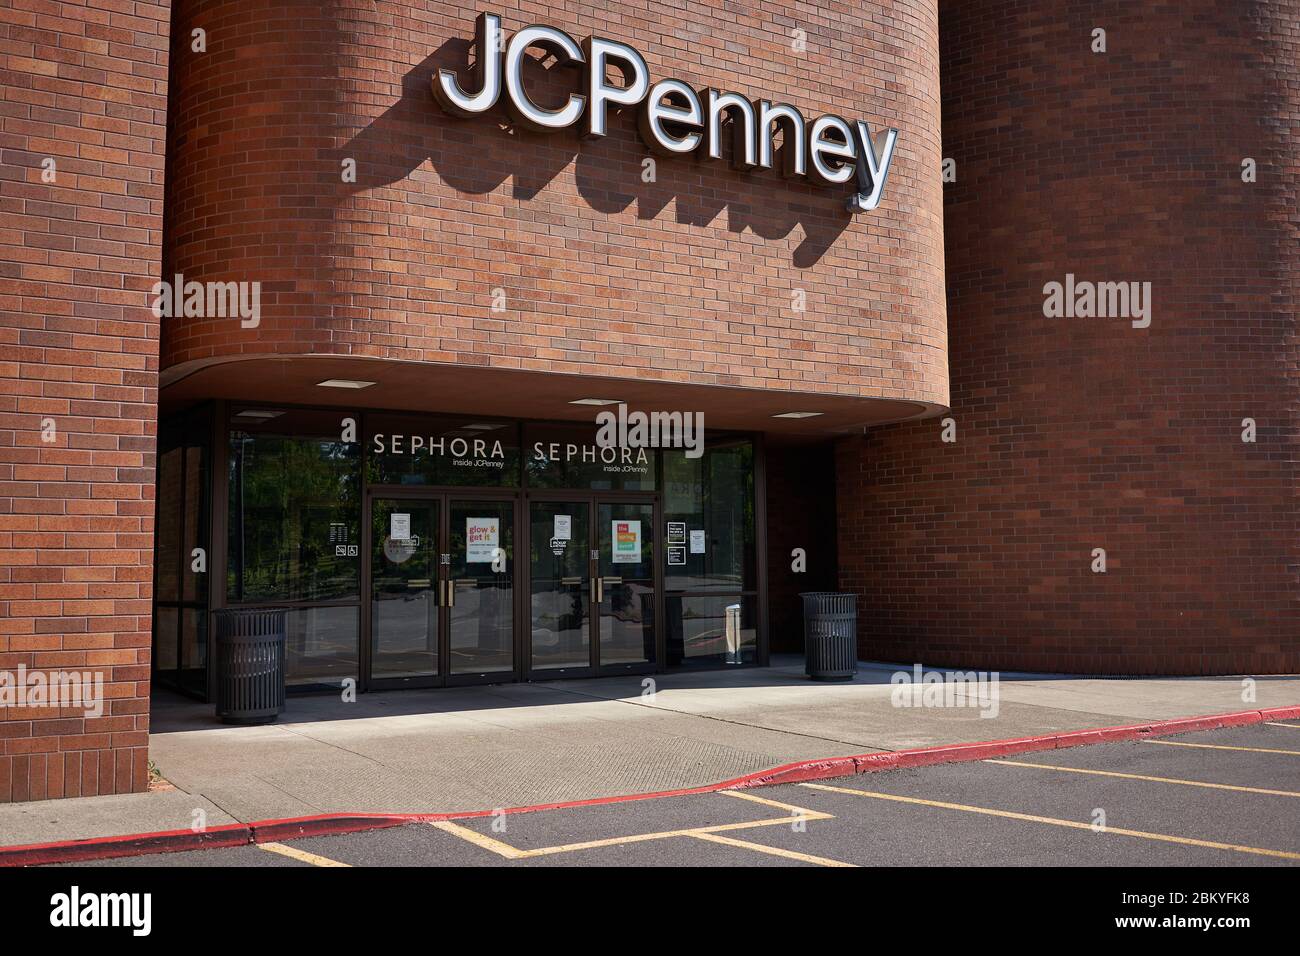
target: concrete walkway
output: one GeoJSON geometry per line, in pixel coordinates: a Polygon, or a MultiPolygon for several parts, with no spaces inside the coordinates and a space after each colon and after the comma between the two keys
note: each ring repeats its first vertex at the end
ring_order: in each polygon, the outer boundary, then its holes
{"type": "Polygon", "coordinates": [[[1241,678],[1087,679],[1002,674],[996,717],[981,717],[979,707],[896,707],[891,700],[893,665],[864,665],[853,683],[811,683],[803,677],[801,660],[788,658],[769,668],[654,676],[656,695],[644,697],[641,677],[370,694],[350,704],[333,697],[291,698],[287,712],[274,726],[231,728],[215,722],[210,706],[159,693],[154,700],[151,758],[177,790],[0,806],[0,846],[190,828],[199,809],[209,825],[341,812],[428,812],[481,810],[703,786],[799,760],[1009,738],[1156,720],[1300,705],[1300,677],[1258,678],[1255,701],[1243,700],[1241,678]]]}

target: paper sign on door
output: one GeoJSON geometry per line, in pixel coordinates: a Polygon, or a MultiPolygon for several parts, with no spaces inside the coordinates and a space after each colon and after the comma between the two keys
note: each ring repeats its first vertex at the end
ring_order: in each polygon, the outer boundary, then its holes
{"type": "Polygon", "coordinates": [[[411,523],[411,517],[409,513],[397,513],[393,512],[390,517],[390,533],[389,537],[395,540],[408,540],[410,537],[411,523]]]}
{"type": "Polygon", "coordinates": [[[612,563],[639,563],[641,559],[641,520],[613,520],[612,525],[612,542],[613,546],[612,563]]]}
{"type": "Polygon", "coordinates": [[[499,546],[499,517],[489,517],[481,518],[467,517],[466,522],[466,563],[491,563],[494,558],[494,553],[499,546]]]}

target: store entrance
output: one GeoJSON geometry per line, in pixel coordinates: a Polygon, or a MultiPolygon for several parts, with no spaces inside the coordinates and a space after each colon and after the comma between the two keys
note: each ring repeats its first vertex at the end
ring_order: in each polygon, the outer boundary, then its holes
{"type": "Polygon", "coordinates": [[[529,498],[529,558],[527,672],[530,679],[613,674],[654,670],[657,659],[656,637],[659,615],[655,552],[656,504],[647,497],[562,495],[529,498]]]}
{"type": "Polygon", "coordinates": [[[366,690],[510,680],[515,674],[515,583],[514,536],[515,496],[467,496],[377,491],[368,497],[367,606],[368,616],[363,667],[366,690]]]}

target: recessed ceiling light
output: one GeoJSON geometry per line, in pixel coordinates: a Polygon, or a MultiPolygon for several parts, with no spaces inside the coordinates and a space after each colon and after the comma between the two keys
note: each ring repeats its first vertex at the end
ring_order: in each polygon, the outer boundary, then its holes
{"type": "Polygon", "coordinates": [[[505,427],[501,423],[472,423],[463,426],[463,429],[469,431],[485,431],[496,430],[505,427]]]}
{"type": "Polygon", "coordinates": [[[777,414],[772,416],[773,418],[788,419],[801,419],[815,417],[825,414],[821,412],[793,411],[795,412],[789,412],[777,414]]]}
{"type": "Polygon", "coordinates": [[[325,387],[348,389],[361,389],[372,386],[377,383],[369,381],[365,381],[338,379],[330,379],[317,383],[318,386],[325,387]]]}
{"type": "Polygon", "coordinates": [[[584,399],[572,400],[568,404],[592,406],[604,406],[618,404],[620,400],[592,398],[582,398],[584,399]]]}
{"type": "Polygon", "coordinates": [[[238,412],[235,417],[238,418],[249,418],[267,420],[275,418],[284,414],[284,411],[277,411],[261,409],[249,409],[238,412]]]}

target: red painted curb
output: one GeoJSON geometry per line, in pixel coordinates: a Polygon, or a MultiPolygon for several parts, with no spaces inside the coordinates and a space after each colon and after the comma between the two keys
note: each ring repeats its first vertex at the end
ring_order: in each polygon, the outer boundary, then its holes
{"type": "Polygon", "coordinates": [[[89,861],[107,858],[230,847],[316,836],[336,835],[412,824],[490,816],[497,812],[511,814],[574,808],[838,778],[864,773],[987,759],[994,757],[1250,725],[1270,720],[1300,719],[1300,706],[1294,706],[1063,732],[1010,739],[800,761],[715,784],[691,788],[490,810],[431,813],[363,813],[329,814],[227,825],[200,832],[183,830],[6,847],[0,847],[0,867],[89,861]]]}
{"type": "Polygon", "coordinates": [[[326,814],[312,817],[265,821],[250,824],[250,843],[265,843],[309,837],[338,835],[403,825],[413,822],[410,814],[326,814]]]}
{"type": "Polygon", "coordinates": [[[801,761],[743,777],[719,786],[718,789],[735,789],[802,782],[873,772],[964,761],[972,761],[1024,753],[1179,734],[1203,730],[1228,728],[1261,723],[1267,720],[1300,718],[1300,706],[1186,718],[1179,718],[1134,725],[1089,729],[994,741],[945,745],[911,750],[865,754],[829,760],[801,761]]]}
{"type": "Polygon", "coordinates": [[[0,847],[0,866],[9,867],[45,865],[56,863],[83,862],[109,858],[206,849],[225,848],[246,845],[251,841],[251,828],[244,824],[230,824],[201,831],[181,830],[5,847],[0,847]]]}

